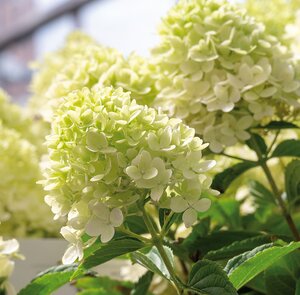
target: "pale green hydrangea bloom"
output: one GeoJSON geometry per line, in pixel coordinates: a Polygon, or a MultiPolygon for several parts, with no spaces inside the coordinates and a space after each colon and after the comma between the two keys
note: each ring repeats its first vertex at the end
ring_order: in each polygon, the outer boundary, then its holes
{"type": "Polygon", "coordinates": [[[13,239],[9,240],[4,240],[0,235],[0,291],[4,290],[6,295],[12,295],[16,294],[14,287],[10,284],[9,279],[10,278],[12,274],[14,269],[15,263],[13,260],[15,258],[23,259],[23,256],[19,254],[19,244],[17,240],[13,239]]]}
{"type": "Polygon", "coordinates": [[[26,112],[17,105],[11,103],[7,95],[0,89],[0,197],[0,231],[2,235],[9,236],[22,237],[30,235],[37,236],[56,236],[59,226],[51,221],[51,212],[43,202],[43,190],[35,184],[41,177],[39,165],[40,156],[44,150],[41,142],[44,140],[40,134],[41,128],[38,122],[30,118],[26,112]]]}
{"type": "Polygon", "coordinates": [[[38,120],[32,119],[31,113],[25,108],[21,108],[19,105],[12,103],[10,99],[6,93],[0,88],[0,120],[5,127],[12,129],[21,134],[24,138],[28,140],[37,147],[41,154],[44,150],[43,146],[45,131],[43,124],[38,120]]]}
{"type": "Polygon", "coordinates": [[[299,34],[300,36],[299,18],[300,8],[298,0],[271,0],[267,1],[255,0],[246,0],[243,4],[250,15],[254,17],[259,21],[264,23],[266,27],[266,32],[279,38],[281,42],[289,46],[297,52],[300,53],[300,46],[299,34]]]}
{"type": "Polygon", "coordinates": [[[181,118],[209,143],[212,151],[219,152],[225,147],[234,145],[238,142],[247,140],[250,136],[248,128],[261,124],[265,124],[272,119],[285,119],[286,114],[290,114],[290,109],[299,108],[300,83],[293,59],[287,48],[281,45],[276,38],[266,33],[263,24],[257,22],[252,18],[246,15],[245,11],[224,0],[180,0],[164,19],[160,27],[161,43],[152,50],[152,57],[156,65],[156,87],[159,92],[154,102],[154,107],[160,107],[172,117],[181,118]]]}
{"type": "Polygon", "coordinates": [[[52,112],[59,104],[62,97],[74,90],[79,90],[83,87],[90,88],[95,85],[121,87],[131,92],[133,98],[144,104],[154,97],[154,93],[151,65],[146,60],[135,54],[131,54],[128,58],[124,58],[117,50],[99,45],[92,39],[80,32],[71,33],[64,47],[56,52],[49,54],[41,63],[37,63],[35,67],[37,71],[34,76],[31,88],[33,93],[30,103],[31,109],[42,116],[46,121],[51,121],[52,112]]]}
{"type": "Polygon", "coordinates": [[[164,114],[149,107],[137,104],[135,100],[131,100],[129,92],[124,92],[120,87],[116,90],[97,86],[90,90],[86,87],[80,91],[71,92],[57,110],[52,123],[52,133],[47,138],[50,160],[44,172],[44,188],[48,193],[46,200],[56,217],[67,216],[67,222],[60,232],[70,242],[70,246],[64,256],[63,263],[69,263],[82,258],[83,248],[88,246],[82,243],[80,237],[85,233],[95,238],[99,237],[103,243],[112,239],[116,228],[122,225],[129,208],[134,209],[138,200],[149,196],[155,204],[169,208],[176,212],[184,212],[183,220],[187,227],[191,225],[197,220],[196,212],[208,210],[210,200],[202,197],[205,192],[216,193],[210,189],[211,179],[204,173],[214,165],[214,161],[203,161],[201,152],[206,146],[199,137],[194,137],[195,131],[182,123],[177,119],[170,119],[164,114]],[[189,203],[181,208],[177,207],[178,203],[171,200],[185,200],[189,203]]]}
{"type": "Polygon", "coordinates": [[[53,222],[51,212],[43,200],[43,191],[36,183],[41,177],[39,165],[39,155],[35,146],[27,140],[22,138],[21,134],[14,130],[4,127],[0,119],[0,206],[0,231],[2,235],[7,236],[23,237],[28,236],[56,236],[59,226],[58,222],[53,222]]]}

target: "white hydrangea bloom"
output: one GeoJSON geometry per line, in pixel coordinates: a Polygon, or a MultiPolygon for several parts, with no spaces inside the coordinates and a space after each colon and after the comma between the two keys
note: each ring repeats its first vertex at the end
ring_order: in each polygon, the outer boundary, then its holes
{"type": "Polygon", "coordinates": [[[2,235],[20,237],[31,236],[56,236],[59,229],[59,224],[53,222],[51,212],[44,203],[43,199],[44,191],[35,183],[41,178],[41,174],[39,166],[39,158],[42,150],[37,142],[41,139],[35,138],[34,133],[30,129],[34,127],[34,123],[22,113],[22,109],[16,105],[12,104],[4,94],[0,90],[0,231],[2,235]]]}
{"type": "Polygon", "coordinates": [[[249,139],[248,129],[254,126],[266,124],[270,120],[281,120],[287,118],[287,108],[291,114],[291,109],[299,108],[300,83],[299,76],[293,55],[275,37],[268,34],[263,25],[247,15],[245,11],[225,0],[180,0],[164,19],[159,30],[161,41],[152,51],[152,57],[156,66],[155,79],[158,93],[153,103],[154,107],[160,107],[171,116],[183,119],[189,125],[195,128],[197,133],[210,143],[210,148],[215,152],[220,152],[224,148],[249,139]]]}
{"type": "MultiPolygon", "coordinates": [[[[80,91],[73,92],[64,98],[64,103],[58,108],[52,124],[52,133],[47,139],[49,150],[49,163],[44,166],[44,187],[48,194],[46,200],[56,217],[67,216],[67,222],[61,233],[71,244],[62,261],[69,263],[82,258],[82,251],[88,244],[82,243],[81,238],[84,232],[91,237],[98,238],[104,243],[112,239],[117,228],[123,224],[128,210],[136,210],[136,202],[148,197],[159,207],[166,199],[181,198],[188,201],[189,206],[195,210],[205,210],[200,206],[203,193],[216,193],[210,189],[211,179],[204,174],[214,165],[216,161],[203,161],[202,150],[208,146],[200,138],[194,137],[195,130],[185,125],[179,119],[170,119],[164,114],[149,107],[140,105],[121,89],[103,88],[97,86],[90,90],[85,88],[80,91]],[[192,203],[185,197],[192,193],[195,199],[192,203]]],[[[184,213],[184,221],[188,227],[196,220],[189,216],[196,214],[190,210],[184,213]]]]}
{"type": "Polygon", "coordinates": [[[53,113],[62,100],[62,97],[75,90],[79,90],[85,87],[91,88],[95,85],[121,87],[131,92],[132,97],[143,104],[149,103],[154,97],[155,92],[151,64],[141,57],[135,54],[131,54],[127,59],[115,49],[106,47],[99,44],[91,38],[80,32],[74,32],[69,35],[63,48],[46,56],[43,60],[35,65],[36,72],[33,77],[31,88],[33,95],[30,100],[29,106],[32,111],[42,117],[46,121],[50,123],[53,113]]]}

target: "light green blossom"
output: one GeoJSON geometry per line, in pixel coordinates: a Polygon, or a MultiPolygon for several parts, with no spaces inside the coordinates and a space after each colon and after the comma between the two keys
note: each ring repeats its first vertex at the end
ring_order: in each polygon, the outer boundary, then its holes
{"type": "Polygon", "coordinates": [[[264,23],[266,27],[266,32],[277,37],[282,42],[288,46],[294,46],[297,41],[297,34],[299,34],[299,26],[297,29],[295,26],[297,22],[297,16],[299,13],[299,2],[296,0],[272,0],[268,1],[254,0],[246,0],[243,4],[250,15],[254,17],[259,21],[264,23]]]}
{"type": "Polygon", "coordinates": [[[39,123],[33,120],[18,106],[10,102],[4,92],[0,91],[0,197],[0,233],[6,236],[22,237],[30,235],[33,236],[56,236],[59,227],[57,223],[53,223],[51,216],[51,212],[43,202],[43,190],[35,184],[41,177],[39,165],[40,155],[44,149],[41,145],[42,137],[38,134],[39,128],[39,123]]]}
{"type": "Polygon", "coordinates": [[[180,0],[163,20],[159,30],[161,41],[152,51],[153,63],[157,65],[155,74],[158,93],[153,103],[154,107],[160,107],[171,116],[182,119],[207,141],[211,143],[210,148],[215,152],[220,152],[224,147],[231,146],[250,137],[247,129],[260,124],[264,124],[271,120],[280,120],[285,119],[286,110],[299,109],[300,82],[298,78],[299,74],[291,53],[275,37],[268,34],[263,25],[247,15],[241,8],[224,0],[180,0]]]}
{"type": "Polygon", "coordinates": [[[170,119],[164,114],[151,108],[137,104],[135,100],[131,100],[130,94],[122,91],[122,89],[104,88],[98,86],[90,90],[86,88],[71,93],[64,98],[64,102],[57,110],[52,123],[52,133],[47,139],[50,160],[44,171],[45,179],[43,183],[48,195],[46,199],[56,217],[67,216],[68,221],[62,234],[72,243],[65,260],[69,262],[82,257],[80,250],[87,246],[76,242],[84,232],[93,237],[100,237],[102,242],[107,242],[114,236],[115,228],[119,227],[123,222],[129,209],[133,210],[137,201],[150,195],[152,202],[159,206],[162,199],[170,200],[174,197],[180,198],[189,194],[190,186],[182,184],[186,181],[197,187],[195,201],[200,200],[203,192],[210,192],[210,181],[204,181],[207,177],[203,174],[214,165],[214,161],[203,161],[201,150],[207,146],[201,139],[194,137],[195,131],[182,123],[177,119],[170,119]]]}
{"type": "Polygon", "coordinates": [[[52,53],[44,58],[45,59],[35,65],[36,71],[34,75],[31,88],[33,95],[30,101],[30,107],[35,113],[39,114],[47,121],[51,121],[51,117],[53,112],[60,102],[62,97],[74,90],[79,90],[85,87],[90,88],[96,84],[100,86],[108,86],[121,87],[131,92],[132,97],[143,104],[149,103],[154,96],[154,85],[151,65],[143,58],[135,54],[131,54],[128,58],[124,58],[122,54],[115,49],[102,46],[84,34],[76,31],[69,36],[64,47],[56,52],[52,53]]]}

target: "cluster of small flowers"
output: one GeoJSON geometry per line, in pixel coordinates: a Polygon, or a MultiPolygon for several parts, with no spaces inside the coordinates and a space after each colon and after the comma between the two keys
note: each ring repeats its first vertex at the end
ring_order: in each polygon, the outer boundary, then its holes
{"type": "Polygon", "coordinates": [[[50,159],[45,171],[44,189],[49,193],[45,198],[56,217],[67,216],[67,225],[61,229],[61,233],[71,244],[63,258],[63,263],[69,263],[82,258],[84,245],[80,239],[84,232],[93,237],[99,237],[103,243],[113,239],[115,228],[122,225],[129,207],[133,210],[139,200],[149,197],[159,206],[169,208],[175,212],[182,212],[184,225],[191,226],[197,219],[197,211],[206,211],[210,205],[210,199],[203,197],[204,192],[217,193],[210,189],[211,179],[204,173],[214,165],[214,161],[203,161],[202,151],[206,146],[199,137],[194,137],[195,131],[185,125],[178,119],[170,119],[164,114],[151,108],[137,104],[135,100],[131,100],[129,92],[125,92],[120,88],[114,90],[110,87],[104,88],[96,86],[91,90],[84,88],[80,91],[74,91],[64,98],[64,101],[56,111],[52,124],[52,133],[47,138],[50,159]]]}
{"type": "Polygon", "coordinates": [[[15,291],[13,287],[9,282],[8,280],[12,274],[14,268],[15,262],[14,264],[13,258],[17,258],[22,259],[23,257],[18,253],[19,249],[19,244],[17,240],[13,239],[9,240],[4,240],[0,235],[0,291],[4,290],[4,294],[10,295],[14,295],[15,291]]]}
{"type": "Polygon", "coordinates": [[[269,1],[251,0],[246,0],[244,4],[247,12],[257,20],[264,23],[266,27],[266,32],[277,37],[280,41],[292,49],[292,51],[299,55],[300,53],[300,9],[298,0],[273,0],[269,1]]]}
{"type": "Polygon", "coordinates": [[[266,33],[263,24],[256,22],[253,18],[246,15],[245,11],[225,0],[180,0],[164,19],[160,27],[161,43],[152,50],[152,57],[157,66],[156,73],[156,86],[159,92],[154,102],[155,107],[162,107],[170,116],[182,119],[208,142],[212,151],[219,152],[225,147],[234,145],[239,141],[246,141],[250,136],[246,129],[259,124],[264,124],[273,118],[282,119],[286,114],[285,109],[290,114],[290,108],[299,107],[300,84],[292,56],[286,47],[282,46],[276,38],[266,33]]]}
{"type": "Polygon", "coordinates": [[[30,120],[23,115],[21,109],[16,105],[10,103],[6,95],[2,92],[0,94],[0,200],[0,231],[2,235],[18,237],[22,237],[30,235],[41,236],[56,236],[59,225],[52,222],[51,212],[43,200],[43,190],[35,184],[41,177],[39,166],[39,149],[31,142],[36,140],[31,130],[30,120]]]}
{"type": "Polygon", "coordinates": [[[70,34],[64,47],[56,52],[49,55],[40,63],[36,64],[37,73],[34,75],[31,87],[33,94],[34,94],[30,101],[30,106],[32,110],[41,115],[47,121],[51,121],[51,116],[61,101],[62,97],[74,90],[79,90],[85,87],[90,88],[95,85],[120,87],[132,92],[132,97],[143,104],[147,104],[154,95],[151,65],[134,53],[126,59],[115,49],[102,46],[84,34],[79,32],[70,34]]]}

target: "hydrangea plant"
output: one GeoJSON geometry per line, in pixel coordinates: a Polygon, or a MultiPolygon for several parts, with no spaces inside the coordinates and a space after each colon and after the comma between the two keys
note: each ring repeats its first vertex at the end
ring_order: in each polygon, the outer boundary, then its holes
{"type": "Polygon", "coordinates": [[[221,152],[224,148],[249,139],[251,134],[247,131],[251,126],[264,125],[275,118],[279,120],[285,119],[290,113],[290,108],[299,107],[300,82],[297,76],[297,69],[293,62],[291,53],[274,37],[265,32],[265,27],[247,15],[245,11],[224,0],[218,1],[197,0],[189,1],[182,0],[173,8],[163,20],[159,30],[161,41],[152,51],[152,57],[158,66],[156,86],[159,92],[153,105],[162,107],[171,116],[184,119],[186,123],[195,128],[197,133],[203,136],[204,140],[210,143],[210,149],[214,152],[221,152]]]}
{"type": "Polygon", "coordinates": [[[87,88],[73,92],[64,98],[64,102],[56,112],[52,125],[52,133],[47,138],[50,161],[45,170],[44,188],[48,193],[46,200],[56,217],[67,216],[67,224],[60,232],[71,244],[63,259],[64,263],[71,263],[83,257],[83,244],[81,238],[84,233],[92,237],[99,237],[103,243],[110,241],[115,233],[115,229],[121,227],[129,211],[138,215],[141,206],[150,201],[159,208],[167,208],[177,213],[183,213],[182,218],[187,228],[197,221],[197,212],[208,210],[211,200],[202,196],[208,193],[217,194],[210,189],[211,179],[204,173],[216,163],[202,159],[202,151],[207,145],[199,138],[194,136],[196,132],[176,119],[170,119],[164,114],[146,106],[139,105],[130,98],[130,94],[118,89],[94,87],[91,91],[87,88]],[[136,208],[136,203],[141,205],[136,208]]]}
{"type": "Polygon", "coordinates": [[[46,201],[51,207],[56,219],[63,217],[67,220],[61,230],[62,235],[70,244],[63,257],[64,265],[48,270],[30,283],[19,295],[28,295],[43,288],[51,292],[63,284],[74,280],[81,293],[146,294],[157,281],[153,273],[166,280],[168,289],[160,285],[160,294],[174,294],[173,284],[178,294],[234,295],[257,292],[256,277],[260,284],[259,292],[263,294],[286,294],[288,281],[290,294],[296,293],[299,285],[299,268],[295,261],[299,260],[300,237],[298,229],[300,161],[292,158],[300,157],[300,143],[295,132],[285,131],[298,128],[294,121],[297,114],[299,94],[299,73],[293,55],[267,29],[236,6],[224,0],[180,0],[164,19],[160,29],[161,41],[153,50],[149,61],[133,54],[126,59],[117,51],[100,46],[88,37],[77,34],[71,36],[65,48],[53,54],[39,67],[40,77],[36,76],[33,86],[35,94],[34,103],[50,102],[48,119],[52,122],[52,133],[46,138],[50,157],[44,165],[44,188],[47,192],[46,201]],[[141,265],[148,270],[136,283],[115,281],[111,278],[95,277],[89,270],[119,256],[141,265]],[[204,160],[206,143],[194,134],[201,135],[210,145],[211,150],[222,155],[223,161],[213,179],[209,177],[214,161],[204,160]],[[216,190],[224,193],[223,198],[215,199],[216,190]],[[242,149],[237,148],[236,142],[244,143],[242,149]],[[224,155],[234,159],[229,164],[224,155]],[[123,87],[118,89],[104,86],[123,87]]]}

